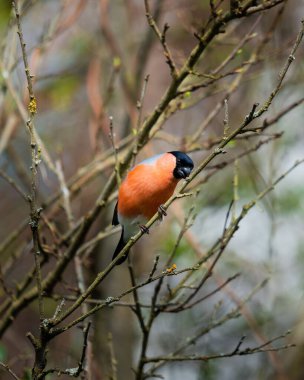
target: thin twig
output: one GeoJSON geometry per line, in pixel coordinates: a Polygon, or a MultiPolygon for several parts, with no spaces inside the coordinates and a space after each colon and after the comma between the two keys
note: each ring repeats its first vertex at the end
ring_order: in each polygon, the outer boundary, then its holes
{"type": "Polygon", "coordinates": [[[303,38],[304,34],[304,19],[300,22],[302,23],[301,28],[297,36],[296,40],[284,65],[280,73],[279,74],[276,86],[268,98],[259,110],[257,111],[255,116],[258,117],[268,110],[274,98],[280,90],[284,79],[286,75],[289,68],[295,59],[295,54],[303,38]]]}
{"type": "Polygon", "coordinates": [[[212,360],[236,356],[241,356],[254,354],[259,353],[264,353],[270,351],[280,351],[291,348],[296,347],[296,344],[287,344],[282,346],[271,348],[261,348],[258,346],[252,348],[248,347],[243,350],[237,350],[235,349],[231,352],[221,354],[207,355],[199,356],[201,355],[177,356],[173,357],[163,356],[148,358],[145,359],[145,362],[148,363],[162,361],[170,362],[175,361],[204,361],[204,362],[212,360]]]}
{"type": "Polygon", "coordinates": [[[70,192],[67,186],[62,166],[61,161],[58,160],[56,163],[56,170],[62,194],[63,200],[63,206],[67,217],[69,228],[73,228],[74,222],[74,217],[72,211],[70,199],[70,192]]]}
{"type": "Polygon", "coordinates": [[[146,326],[144,318],[141,309],[139,301],[139,298],[137,290],[135,276],[132,263],[129,256],[128,257],[128,266],[131,282],[131,284],[134,290],[133,289],[133,294],[135,306],[134,311],[136,315],[141,329],[143,333],[144,335],[146,331],[146,326]]]}
{"type": "Polygon", "coordinates": [[[21,380],[21,378],[20,378],[12,371],[8,365],[0,361],[0,366],[7,372],[16,380],[21,380]]]}
{"type": "Polygon", "coordinates": [[[33,121],[35,115],[37,111],[36,101],[33,90],[32,76],[30,72],[26,50],[26,46],[23,35],[18,7],[16,1],[12,0],[12,4],[15,12],[18,31],[17,32],[19,37],[26,77],[30,101],[28,106],[29,118],[27,122],[27,126],[30,136],[31,158],[32,158],[31,165],[31,193],[28,198],[30,205],[30,225],[32,230],[34,254],[36,269],[36,279],[38,291],[39,303],[39,310],[40,320],[43,320],[43,301],[42,284],[40,262],[40,257],[39,242],[38,229],[41,209],[37,209],[37,167],[40,161],[40,149],[37,145],[35,134],[35,129],[33,121]]]}
{"type": "Polygon", "coordinates": [[[23,199],[28,203],[29,200],[28,197],[23,191],[20,186],[16,183],[14,179],[7,175],[4,171],[0,169],[0,177],[1,177],[10,184],[23,199]]]}
{"type": "Polygon", "coordinates": [[[109,131],[110,129],[109,135],[113,150],[115,159],[115,165],[114,169],[118,186],[120,186],[121,182],[120,169],[120,162],[118,158],[118,149],[115,142],[115,136],[113,122],[113,118],[111,115],[109,118],[109,131]]]}
{"type": "MultiPolygon", "coordinates": [[[[173,352],[168,355],[171,357],[181,353],[189,347],[193,346],[198,340],[207,334],[211,331],[224,325],[227,321],[239,318],[241,315],[241,310],[244,305],[250,300],[254,297],[254,295],[258,292],[267,284],[268,280],[266,279],[254,287],[248,295],[234,308],[224,315],[217,319],[210,318],[210,320],[207,326],[200,327],[193,336],[188,338],[177,347],[173,352]]],[[[152,366],[149,370],[146,375],[153,374],[155,370],[161,367],[166,364],[166,361],[160,361],[152,366]]]]}
{"type": "Polygon", "coordinates": [[[110,355],[111,363],[111,373],[109,377],[109,380],[117,380],[117,361],[115,355],[113,342],[113,338],[111,333],[109,331],[108,336],[108,343],[110,355]]]}
{"type": "Polygon", "coordinates": [[[151,13],[149,5],[149,0],[144,0],[146,15],[148,22],[150,26],[151,27],[161,43],[163,47],[164,53],[166,59],[166,63],[168,64],[173,79],[177,78],[179,73],[173,60],[171,51],[169,50],[166,39],[166,34],[169,28],[169,26],[166,22],[163,29],[163,33],[162,31],[161,33],[151,13]]]}
{"type": "MultiPolygon", "coordinates": [[[[134,289],[138,289],[147,285],[164,277],[172,276],[176,276],[183,273],[190,271],[195,271],[199,268],[195,267],[185,268],[177,271],[169,272],[164,272],[150,279],[148,279],[128,289],[123,292],[118,296],[114,297],[109,297],[105,300],[101,301],[98,305],[93,308],[87,313],[82,315],[78,318],[63,327],[55,328],[51,329],[51,334],[54,336],[66,331],[74,326],[78,324],[90,316],[103,308],[107,307],[117,302],[124,297],[129,294],[133,293],[134,289]]],[[[67,317],[64,314],[61,318],[57,318],[53,321],[49,321],[52,326],[58,324],[60,319],[63,320],[67,317]]],[[[71,308],[65,313],[71,313],[71,308]]],[[[75,302],[80,302],[77,298],[75,302]]]]}
{"type": "Polygon", "coordinates": [[[224,102],[224,118],[223,122],[224,126],[223,138],[227,138],[226,137],[229,133],[229,120],[228,103],[228,99],[225,99],[224,102]]]}
{"type": "Polygon", "coordinates": [[[56,373],[58,377],[59,376],[63,374],[67,375],[71,377],[79,377],[80,374],[84,371],[85,365],[86,353],[88,342],[88,338],[90,326],[90,322],[84,327],[83,332],[83,343],[81,357],[80,359],[77,367],[73,368],[62,369],[54,368],[49,369],[43,372],[44,377],[49,374],[54,373],[56,373]]]}

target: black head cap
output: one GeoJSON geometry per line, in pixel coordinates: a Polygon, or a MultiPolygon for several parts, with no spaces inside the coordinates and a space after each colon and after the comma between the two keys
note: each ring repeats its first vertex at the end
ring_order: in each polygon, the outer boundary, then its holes
{"type": "Polygon", "coordinates": [[[194,164],[191,158],[186,154],[182,152],[178,151],[170,151],[172,152],[168,152],[176,157],[176,166],[173,172],[174,177],[178,179],[180,179],[188,177],[193,169],[194,165],[194,164]]]}

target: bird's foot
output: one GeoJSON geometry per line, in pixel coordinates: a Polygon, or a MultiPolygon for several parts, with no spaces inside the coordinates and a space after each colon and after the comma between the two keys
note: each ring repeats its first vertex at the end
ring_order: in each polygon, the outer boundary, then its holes
{"type": "Polygon", "coordinates": [[[142,232],[142,233],[149,234],[149,228],[144,225],[139,225],[139,227],[142,232]]]}
{"type": "Polygon", "coordinates": [[[167,214],[167,213],[163,205],[160,205],[158,208],[158,213],[161,220],[163,220],[163,217],[168,215],[167,214]]]}

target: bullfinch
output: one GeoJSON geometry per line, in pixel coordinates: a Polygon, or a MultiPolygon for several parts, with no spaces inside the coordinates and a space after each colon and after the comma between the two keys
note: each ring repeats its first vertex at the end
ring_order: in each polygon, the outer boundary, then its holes
{"type": "MultiPolygon", "coordinates": [[[[112,261],[116,257],[126,244],[130,238],[138,232],[138,228],[148,233],[147,229],[144,225],[157,211],[161,214],[166,215],[162,205],[170,198],[174,191],[179,180],[183,179],[189,176],[194,166],[192,159],[187,154],[177,151],[173,151],[154,156],[143,161],[138,164],[129,172],[119,188],[118,199],[114,211],[112,225],[122,225],[121,237],[113,255],[112,261]]],[[[119,265],[125,261],[129,252],[126,252],[124,256],[115,264],[119,265]]]]}

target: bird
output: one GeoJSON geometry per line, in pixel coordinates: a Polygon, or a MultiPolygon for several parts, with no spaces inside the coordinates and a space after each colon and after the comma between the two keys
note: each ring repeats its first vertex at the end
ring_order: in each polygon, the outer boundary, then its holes
{"type": "MultiPolygon", "coordinates": [[[[159,154],[144,160],[133,167],[122,182],[119,188],[118,195],[118,200],[114,209],[112,225],[117,226],[119,223],[122,227],[120,239],[113,255],[112,259],[113,261],[134,234],[135,235],[139,228],[146,233],[150,233],[145,225],[157,211],[161,217],[167,214],[162,206],[172,195],[179,181],[189,176],[194,167],[193,161],[186,153],[179,151],[171,151],[161,154],[159,154]]],[[[129,250],[116,262],[116,266],[121,264],[128,258],[129,250]]]]}

